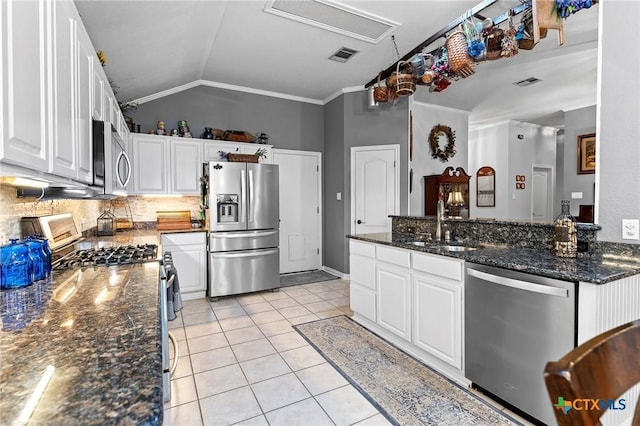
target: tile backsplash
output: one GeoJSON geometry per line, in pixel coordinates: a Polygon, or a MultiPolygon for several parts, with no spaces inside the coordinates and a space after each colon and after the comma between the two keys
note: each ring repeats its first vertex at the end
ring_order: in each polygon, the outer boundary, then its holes
{"type": "MultiPolygon", "coordinates": [[[[10,238],[20,238],[20,218],[26,216],[35,216],[55,214],[70,212],[74,214],[84,232],[96,227],[96,219],[104,210],[112,207],[109,200],[50,200],[38,202],[36,198],[17,198],[15,187],[0,184],[0,246],[8,243],[10,238]]],[[[129,196],[128,201],[132,216],[134,222],[155,222],[157,211],[189,210],[193,219],[198,218],[200,200],[198,196],[175,197],[166,198],[162,197],[152,198],[137,196],[129,196]]],[[[112,210],[117,217],[125,217],[126,213],[124,208],[119,207],[112,210]]]]}

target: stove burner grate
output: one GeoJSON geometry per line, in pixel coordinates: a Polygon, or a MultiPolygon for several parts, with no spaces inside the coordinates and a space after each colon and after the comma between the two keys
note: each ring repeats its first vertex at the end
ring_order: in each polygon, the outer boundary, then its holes
{"type": "Polygon", "coordinates": [[[105,247],[79,250],[71,253],[54,262],[53,270],[62,270],[76,267],[99,266],[109,266],[148,262],[157,260],[157,245],[153,244],[143,244],[135,246],[134,245],[105,247]]]}

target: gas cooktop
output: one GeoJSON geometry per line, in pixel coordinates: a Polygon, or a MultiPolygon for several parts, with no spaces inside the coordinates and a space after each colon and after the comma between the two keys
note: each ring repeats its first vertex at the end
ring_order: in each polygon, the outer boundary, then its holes
{"type": "Polygon", "coordinates": [[[151,244],[104,247],[78,250],[63,257],[53,263],[53,270],[62,270],[75,267],[98,266],[106,266],[128,264],[148,262],[157,260],[157,245],[151,244]]]}

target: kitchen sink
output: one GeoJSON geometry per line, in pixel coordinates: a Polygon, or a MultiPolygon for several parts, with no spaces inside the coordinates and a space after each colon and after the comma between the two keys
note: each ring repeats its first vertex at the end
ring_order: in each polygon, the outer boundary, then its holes
{"type": "Polygon", "coordinates": [[[434,247],[442,251],[459,252],[472,251],[477,250],[477,247],[465,246],[449,245],[445,245],[443,246],[438,246],[434,247]]]}
{"type": "Polygon", "coordinates": [[[410,244],[421,247],[425,247],[427,244],[426,242],[420,241],[411,241],[410,244]]]}

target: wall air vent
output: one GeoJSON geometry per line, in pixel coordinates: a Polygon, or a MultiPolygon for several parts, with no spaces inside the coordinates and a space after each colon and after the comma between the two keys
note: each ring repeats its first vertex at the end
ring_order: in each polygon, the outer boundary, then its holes
{"type": "Polygon", "coordinates": [[[329,59],[340,62],[344,63],[357,53],[358,53],[358,51],[350,48],[342,47],[337,51],[329,57],[329,59]]]}
{"type": "Polygon", "coordinates": [[[516,82],[512,83],[515,85],[519,87],[523,87],[535,84],[542,81],[543,80],[533,77],[529,77],[529,78],[516,82]]]}
{"type": "Polygon", "coordinates": [[[370,14],[361,10],[330,0],[293,1],[289,0],[269,0],[266,5],[264,11],[269,13],[327,30],[372,43],[377,43],[397,28],[400,24],[390,20],[370,14]]]}

